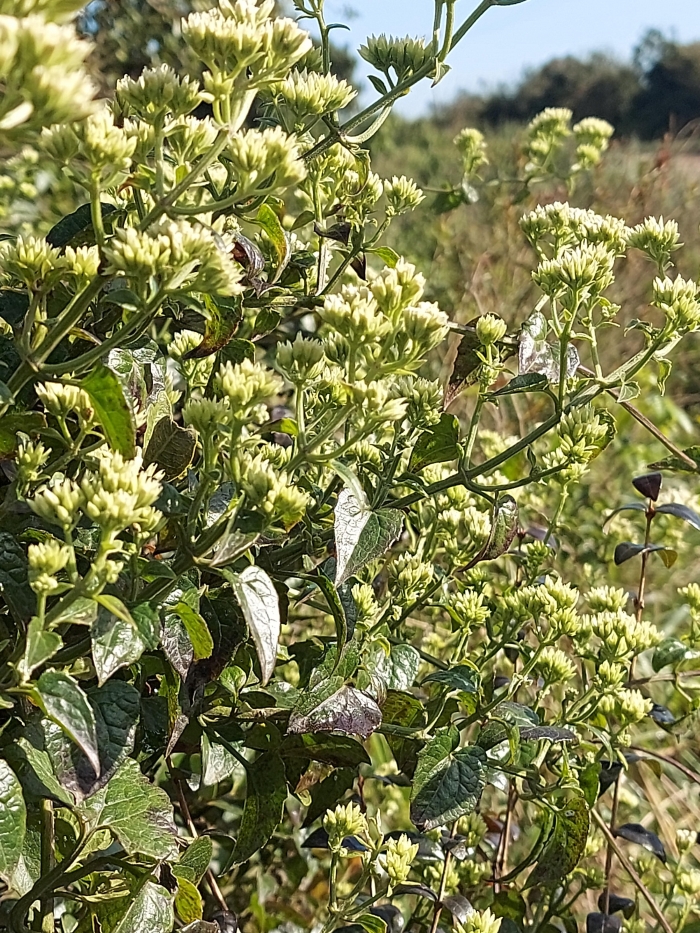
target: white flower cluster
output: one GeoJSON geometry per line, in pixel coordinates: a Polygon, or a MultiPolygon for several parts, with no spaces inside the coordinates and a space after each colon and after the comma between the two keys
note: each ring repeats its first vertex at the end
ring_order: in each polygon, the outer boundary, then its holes
{"type": "Polygon", "coordinates": [[[213,101],[222,103],[224,117],[236,99],[245,99],[245,105],[230,122],[234,129],[239,128],[257,91],[268,88],[285,79],[291,69],[312,47],[311,39],[293,20],[285,18],[271,19],[275,5],[273,0],[221,0],[216,8],[191,14],[182,22],[182,33],[189,46],[207,67],[203,79],[205,89],[213,101]]]}
{"type": "Polygon", "coordinates": [[[241,269],[232,259],[224,241],[209,228],[185,220],[175,221],[165,220],[146,231],[140,231],[133,227],[119,228],[114,237],[104,246],[108,272],[127,277],[144,290],[150,285],[152,290],[193,291],[226,295],[234,295],[240,292],[241,269]]]}
{"type": "MultiPolygon", "coordinates": [[[[0,127],[4,146],[18,144],[46,126],[66,120],[81,119],[91,111],[95,89],[83,65],[90,49],[88,44],[77,39],[73,26],[46,21],[44,14],[50,14],[56,4],[25,1],[20,3],[4,3],[0,15],[0,127]]],[[[66,18],[75,7],[75,3],[67,3],[65,16],[59,15],[58,19],[66,18]]]]}

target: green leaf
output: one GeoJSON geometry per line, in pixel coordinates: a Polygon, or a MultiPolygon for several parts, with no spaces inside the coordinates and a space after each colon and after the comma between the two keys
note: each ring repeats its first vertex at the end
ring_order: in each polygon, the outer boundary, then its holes
{"type": "Polygon", "coordinates": [[[277,268],[271,281],[273,285],[278,280],[291,258],[291,247],[289,238],[282,226],[276,214],[268,204],[264,203],[259,209],[255,220],[265,232],[275,251],[277,259],[277,268]]]}
{"type": "MultiPolygon", "coordinates": [[[[423,705],[417,698],[410,694],[389,689],[382,708],[383,722],[418,729],[422,728],[426,722],[426,713],[423,705]]],[[[416,739],[388,734],[386,738],[399,770],[411,777],[414,773],[417,763],[420,744],[416,739]]]]}
{"type": "Polygon", "coordinates": [[[428,831],[474,811],[483,790],[485,781],[486,757],[484,750],[478,746],[459,749],[444,759],[427,775],[418,792],[412,799],[411,808],[411,818],[420,831],[428,831]]]}
{"type": "MultiPolygon", "coordinates": [[[[202,359],[234,343],[233,336],[242,321],[243,315],[242,307],[240,298],[229,298],[206,296],[205,301],[207,315],[204,336],[200,344],[186,354],[185,359],[202,359]]],[[[253,354],[255,347],[250,343],[253,354]]],[[[240,362],[239,359],[232,362],[240,362]]],[[[238,341],[244,343],[249,341],[238,341]]]]}
{"type": "Polygon", "coordinates": [[[288,736],[281,747],[280,752],[284,758],[298,758],[328,763],[338,767],[355,767],[361,764],[370,764],[371,760],[364,747],[357,741],[347,736],[335,735],[306,734],[298,736],[288,736]]]}
{"type": "Polygon", "coordinates": [[[140,713],[140,694],[134,687],[122,681],[111,681],[104,686],[89,690],[86,695],[95,717],[100,763],[100,772],[98,776],[85,755],[76,748],[56,725],[46,722],[44,726],[45,746],[51,760],[54,773],[64,787],[72,793],[77,802],[90,796],[106,784],[129,754],[133,751],[136,729],[140,713]]]}
{"type": "Polygon", "coordinates": [[[171,803],[166,793],[149,782],[133,759],[127,758],[113,776],[107,785],[82,804],[82,812],[92,828],[106,828],[112,832],[129,855],[140,854],[160,861],[175,856],[178,850],[171,803]]]}
{"type": "Polygon", "coordinates": [[[239,574],[231,575],[230,579],[254,641],[260,663],[263,686],[269,681],[275,667],[281,623],[278,594],[268,574],[262,568],[251,565],[239,574]]]}
{"type": "Polygon", "coordinates": [[[104,899],[97,902],[95,910],[101,933],[162,933],[171,933],[174,925],[173,895],[160,885],[148,880],[149,874],[143,873],[135,890],[125,897],[104,899]]]}
{"type": "Polygon", "coordinates": [[[389,657],[390,671],[386,686],[388,690],[401,691],[408,691],[412,686],[417,675],[420,664],[420,656],[417,650],[411,646],[406,644],[392,646],[389,657]]]}
{"type": "Polygon", "coordinates": [[[283,809],[287,796],[287,788],[284,764],[280,756],[275,752],[266,752],[261,755],[247,768],[247,784],[245,804],[236,843],[231,858],[232,864],[238,864],[246,861],[256,852],[266,844],[281,821],[283,809]]]}
{"type": "Polygon", "coordinates": [[[509,495],[503,495],[498,498],[491,517],[491,530],[487,541],[477,558],[478,561],[494,560],[507,552],[518,530],[519,524],[519,516],[517,502],[509,495]]]}
{"type": "Polygon", "coordinates": [[[28,565],[26,556],[21,546],[9,532],[0,531],[0,591],[6,604],[16,622],[20,622],[30,619],[34,614],[36,607],[36,598],[28,583],[28,565]]]}
{"type": "Polygon", "coordinates": [[[126,397],[123,386],[118,376],[110,369],[99,362],[79,384],[88,394],[94,407],[96,416],[112,449],[121,453],[125,458],[134,459],[136,452],[135,436],[136,428],[132,407],[126,397]]]}
{"type": "MultiPolygon", "coordinates": [[[[20,323],[24,318],[29,306],[29,297],[26,290],[20,291],[8,288],[4,288],[0,290],[0,317],[8,324],[13,327],[20,323]]],[[[12,400],[11,393],[6,401],[12,400]]]]}
{"type": "Polygon", "coordinates": [[[382,555],[400,536],[403,526],[403,516],[400,511],[392,509],[383,509],[375,512],[367,509],[356,497],[350,489],[346,487],[340,492],[335,509],[335,538],[337,558],[335,583],[337,587],[356,574],[370,561],[382,555]]]}
{"type": "Polygon", "coordinates": [[[206,786],[212,786],[231,777],[239,764],[238,760],[229,752],[225,746],[212,740],[207,734],[203,732],[201,742],[202,766],[202,783],[206,786]]]}
{"type": "Polygon", "coordinates": [[[467,665],[458,665],[448,670],[440,670],[430,675],[424,679],[423,683],[433,682],[446,685],[452,690],[460,691],[471,694],[477,694],[479,690],[480,680],[479,672],[473,668],[467,665]]]}
{"type": "Polygon", "coordinates": [[[353,787],[357,776],[356,768],[340,768],[333,771],[330,775],[311,787],[310,792],[311,802],[307,810],[303,825],[305,827],[309,826],[325,813],[328,809],[332,809],[345,795],[349,789],[353,787]]]}
{"type": "Polygon", "coordinates": [[[144,453],[144,466],[155,462],[163,472],[166,480],[170,481],[182,475],[190,464],[196,447],[196,437],[193,429],[180,427],[169,416],[165,416],[156,423],[144,453]]]}
{"type": "Polygon", "coordinates": [[[527,883],[528,887],[539,886],[550,888],[556,886],[575,868],[583,854],[588,836],[590,820],[588,804],[583,796],[576,796],[567,802],[564,809],[556,814],[554,829],[527,883]]]}
{"type": "Polygon", "coordinates": [[[175,910],[180,920],[184,923],[191,923],[202,919],[203,909],[203,904],[201,896],[195,884],[183,877],[178,877],[178,889],[175,898],[175,910]]]}
{"type": "Polygon", "coordinates": [[[680,503],[669,503],[656,507],[656,514],[669,514],[675,517],[682,519],[696,529],[700,531],[700,515],[688,506],[680,503]]]}
{"type": "Polygon", "coordinates": [[[101,774],[95,717],[86,695],[75,680],[68,674],[57,671],[47,671],[41,675],[33,692],[37,701],[49,719],[56,723],[85,754],[97,776],[101,774]]]}
{"type": "Polygon", "coordinates": [[[546,376],[540,373],[534,372],[529,372],[516,376],[504,387],[490,394],[489,398],[493,400],[499,398],[509,395],[530,392],[541,392],[546,390],[549,384],[546,376]]]}
{"type": "Polygon", "coordinates": [[[446,410],[453,400],[466,388],[472,385],[477,381],[482,361],[479,355],[481,343],[476,333],[475,326],[478,318],[474,318],[467,323],[468,330],[461,338],[456,348],[456,353],[451,373],[444,394],[444,406],[446,410]]]}
{"type": "Polygon", "coordinates": [[[273,308],[268,307],[260,310],[256,316],[253,328],[253,336],[256,338],[267,335],[276,329],[280,323],[281,319],[281,313],[273,308]]]}
{"type": "Polygon", "coordinates": [[[34,797],[50,798],[64,804],[72,805],[74,801],[72,797],[59,782],[54,773],[50,757],[46,749],[43,724],[38,715],[31,718],[24,727],[23,734],[5,750],[5,755],[14,768],[24,788],[34,797]]]}
{"type": "Polygon", "coordinates": [[[691,649],[685,643],[674,637],[668,637],[660,642],[656,647],[652,656],[652,666],[654,671],[658,672],[668,665],[675,665],[684,660],[688,660],[700,656],[700,652],[695,649],[691,649]]]}
{"type": "MultiPolygon", "coordinates": [[[[47,242],[54,247],[63,247],[71,243],[75,238],[88,231],[93,232],[91,205],[87,203],[82,205],[71,213],[65,216],[50,229],[46,236],[47,242]]],[[[100,209],[103,219],[116,211],[116,206],[105,202],[100,202],[100,209]]]]}
{"type": "Polygon", "coordinates": [[[11,412],[0,417],[0,460],[14,459],[17,453],[18,443],[17,433],[20,432],[35,437],[46,427],[46,418],[41,412],[27,411],[25,412],[11,412]]]}
{"type": "Polygon", "coordinates": [[[27,814],[20,782],[6,761],[0,759],[0,876],[7,884],[19,864],[25,839],[27,814]]]}
{"type": "Polygon", "coordinates": [[[106,683],[115,672],[138,661],[147,647],[134,621],[127,621],[101,606],[91,628],[92,657],[100,686],[106,683]]]}
{"type": "Polygon", "coordinates": [[[385,920],[380,917],[370,913],[366,913],[359,916],[355,922],[368,933],[386,933],[387,927],[385,920]]]}
{"type": "Polygon", "coordinates": [[[337,659],[340,660],[341,654],[347,640],[348,631],[348,627],[344,608],[337,590],[332,581],[321,572],[311,578],[314,583],[319,587],[324,596],[335,622],[337,659]]]}
{"type": "Polygon", "coordinates": [[[255,354],[255,345],[249,340],[242,338],[235,338],[230,340],[227,344],[220,349],[219,356],[221,363],[230,362],[234,365],[240,363],[244,360],[254,360],[255,354]]]}
{"type": "Polygon", "coordinates": [[[390,247],[386,246],[377,247],[366,249],[366,253],[376,255],[390,268],[395,268],[400,258],[399,254],[390,247]]]}
{"type": "Polygon", "coordinates": [[[178,862],[172,865],[172,872],[179,878],[184,877],[197,886],[200,883],[206,872],[213,856],[213,844],[211,838],[207,836],[200,836],[190,843],[188,847],[181,854],[178,862]]]}
{"type": "Polygon", "coordinates": [[[418,472],[427,465],[455,460],[459,455],[459,423],[456,417],[445,412],[441,416],[439,423],[435,426],[428,429],[420,435],[412,452],[408,468],[409,472],[418,472]]]}
{"type": "Polygon", "coordinates": [[[418,756],[418,761],[414,778],[412,796],[415,796],[426,782],[431,773],[444,762],[453,751],[459,746],[459,734],[455,727],[449,726],[437,730],[435,734],[426,744],[418,756]]]}
{"type": "Polygon", "coordinates": [[[184,601],[180,601],[171,610],[179,616],[186,630],[193,648],[195,661],[211,657],[214,647],[212,636],[203,617],[184,601]]]}
{"type": "Polygon", "coordinates": [[[24,684],[29,679],[33,671],[52,657],[61,647],[63,643],[61,637],[56,633],[45,630],[37,617],[33,617],[30,621],[27,629],[24,656],[18,665],[18,670],[24,684]]]}

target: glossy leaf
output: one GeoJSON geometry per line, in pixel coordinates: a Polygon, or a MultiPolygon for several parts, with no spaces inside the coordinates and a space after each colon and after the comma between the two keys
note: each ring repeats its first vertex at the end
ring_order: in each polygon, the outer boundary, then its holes
{"type": "MultiPolygon", "coordinates": [[[[633,899],[610,892],[607,907],[608,914],[621,913],[627,918],[631,917],[636,909],[636,903],[633,899]]],[[[598,899],[598,907],[602,912],[605,908],[605,892],[603,892],[598,899]]]]}
{"type": "Polygon", "coordinates": [[[284,758],[298,758],[328,763],[338,767],[355,767],[361,764],[370,764],[371,760],[364,747],[357,741],[347,736],[339,735],[305,734],[293,739],[286,739],[280,751],[284,758]]]}
{"type": "Polygon", "coordinates": [[[186,630],[193,649],[194,661],[211,657],[214,647],[213,639],[205,621],[201,615],[185,602],[181,600],[173,607],[172,611],[179,616],[186,630]]]}
{"type": "MultiPolygon", "coordinates": [[[[91,205],[87,203],[82,205],[71,213],[65,216],[52,227],[46,235],[47,242],[54,247],[63,247],[71,243],[75,238],[79,237],[89,231],[94,237],[92,218],[91,205]]],[[[116,206],[106,202],[100,202],[100,209],[103,219],[116,211],[116,206]]]]}
{"type": "Polygon", "coordinates": [[[620,933],[622,926],[621,918],[602,913],[592,912],[586,916],[586,933],[620,933]]]}
{"type": "Polygon", "coordinates": [[[96,775],[100,775],[100,764],[95,715],[86,695],[75,680],[68,674],[57,671],[47,671],[40,676],[34,691],[35,698],[47,716],[61,728],[65,733],[85,754],[96,775]]]}
{"type": "Polygon", "coordinates": [[[475,326],[478,318],[474,318],[467,323],[466,327],[467,331],[461,338],[455,349],[455,357],[450,376],[444,392],[444,408],[447,409],[454,399],[465,389],[477,382],[482,361],[478,352],[481,347],[481,343],[476,333],[475,326]]]}
{"type": "Polygon", "coordinates": [[[136,453],[135,435],[136,429],[132,406],[126,397],[121,381],[113,370],[99,362],[81,381],[80,386],[89,396],[95,411],[96,417],[104,432],[106,440],[113,449],[119,452],[127,459],[133,459],[136,453]]]}
{"type": "Polygon", "coordinates": [[[278,641],[281,627],[281,620],[278,594],[268,574],[261,568],[252,564],[239,574],[230,577],[238,601],[240,605],[253,638],[261,667],[262,685],[266,684],[272,675],[276,662],[278,641]]]}
{"type": "Polygon", "coordinates": [[[494,507],[491,519],[491,527],[489,538],[476,559],[478,562],[496,559],[507,552],[518,530],[519,524],[519,515],[517,503],[510,495],[502,495],[497,501],[494,507]]]}
{"type": "Polygon", "coordinates": [[[28,621],[34,614],[36,607],[36,598],[28,583],[28,564],[26,555],[22,547],[9,532],[0,531],[0,592],[12,616],[16,622],[28,621]]]}
{"type": "Polygon", "coordinates": [[[692,509],[685,505],[680,503],[667,503],[656,508],[657,514],[669,514],[675,517],[682,519],[696,529],[700,531],[700,515],[692,509]]]}
{"type": "Polygon", "coordinates": [[[633,487],[642,495],[654,501],[657,501],[662,485],[663,478],[661,472],[652,472],[637,477],[632,480],[633,487]]]}
{"type": "Polygon", "coordinates": [[[614,835],[629,842],[640,845],[656,856],[661,862],[665,863],[667,859],[665,848],[659,837],[641,824],[637,823],[626,823],[614,829],[614,835]]]}
{"type": "Polygon", "coordinates": [[[155,786],[142,774],[136,761],[128,757],[106,785],[82,804],[82,812],[91,827],[109,829],[116,837],[129,855],[139,854],[158,860],[176,857],[178,850],[171,802],[163,790],[155,786]]]}
{"type": "Polygon", "coordinates": [[[134,687],[122,681],[111,681],[102,687],[90,689],[86,695],[94,714],[100,763],[100,770],[97,774],[86,755],[67,739],[59,727],[49,722],[45,723],[44,730],[45,746],[51,760],[53,770],[61,785],[69,790],[77,802],[85,799],[105,785],[129,754],[133,751],[136,729],[140,713],[140,695],[134,687]]]}
{"type": "Polygon", "coordinates": [[[100,686],[105,684],[114,673],[121,668],[136,663],[147,647],[133,619],[128,621],[114,614],[101,605],[91,628],[92,655],[100,686]]]}
{"type": "Polygon", "coordinates": [[[485,779],[486,757],[484,750],[477,746],[461,748],[451,753],[434,767],[421,783],[417,793],[412,797],[411,808],[411,819],[420,830],[426,831],[455,820],[464,815],[473,812],[483,791],[485,779]]]}
{"type": "Polygon", "coordinates": [[[287,795],[286,778],[283,761],[277,753],[268,752],[259,756],[247,769],[246,798],[239,831],[231,858],[232,864],[238,864],[246,861],[268,841],[281,821],[283,808],[287,795]]]}
{"type": "Polygon", "coordinates": [[[614,554],[614,561],[617,566],[629,560],[644,553],[659,553],[663,560],[666,566],[671,566],[677,557],[677,553],[671,549],[661,545],[649,545],[637,544],[630,542],[622,542],[616,546],[614,554]]]}
{"type": "Polygon", "coordinates": [[[528,880],[528,886],[554,887],[574,869],[583,855],[588,835],[590,822],[589,806],[582,795],[570,799],[555,816],[554,829],[535,867],[528,880]]]}
{"type": "Polygon", "coordinates": [[[177,915],[183,923],[191,923],[202,919],[203,911],[203,905],[202,898],[195,884],[185,877],[178,877],[178,889],[175,896],[175,900],[174,904],[177,915]]]}
{"type": "Polygon", "coordinates": [[[479,672],[473,668],[467,665],[458,665],[448,670],[440,670],[431,674],[424,679],[423,683],[438,683],[448,686],[450,690],[454,690],[472,694],[477,694],[479,689],[480,679],[479,672]]]}
{"type": "Polygon", "coordinates": [[[240,298],[207,297],[205,301],[207,313],[204,337],[200,343],[186,354],[185,359],[202,359],[218,351],[224,351],[222,355],[234,362],[239,362],[246,358],[251,358],[255,351],[254,345],[250,341],[236,339],[234,335],[242,320],[243,316],[240,298]]]}
{"type": "Polygon", "coordinates": [[[167,416],[162,418],[156,423],[144,452],[144,465],[155,463],[164,474],[165,480],[172,480],[182,475],[190,464],[196,447],[196,437],[194,431],[189,428],[183,428],[167,416]]]}
{"type": "Polygon", "coordinates": [[[162,886],[148,879],[143,885],[137,884],[135,890],[125,897],[102,899],[97,902],[96,912],[101,933],[136,933],[136,931],[147,931],[147,933],[171,933],[174,924],[173,903],[173,895],[162,886]]]}
{"type": "Polygon", "coordinates": [[[184,877],[194,884],[199,884],[207,871],[213,855],[213,844],[210,836],[200,836],[191,842],[181,854],[178,861],[172,865],[172,870],[176,877],[184,877]]]}
{"type": "Polygon", "coordinates": [[[497,399],[509,395],[524,393],[528,392],[545,391],[548,387],[548,380],[546,376],[540,373],[534,372],[527,372],[514,377],[507,385],[489,395],[490,399],[497,399]]]}
{"type": "Polygon", "coordinates": [[[291,247],[289,237],[283,228],[277,216],[268,203],[264,203],[259,209],[256,216],[256,221],[264,231],[275,251],[277,260],[277,267],[272,280],[272,284],[278,280],[291,258],[291,247]]]}
{"type": "Polygon", "coordinates": [[[383,509],[375,512],[368,509],[349,488],[344,488],[339,494],[335,510],[335,538],[337,559],[335,585],[339,586],[362,569],[367,563],[383,554],[400,536],[403,525],[403,516],[400,511],[392,509],[383,509]]]}
{"type": "Polygon", "coordinates": [[[202,783],[206,786],[212,786],[231,777],[239,764],[238,760],[231,754],[225,746],[217,742],[204,733],[201,740],[202,768],[202,783]]]}
{"type": "Polygon", "coordinates": [[[288,724],[288,733],[293,734],[328,732],[336,732],[368,738],[378,727],[382,720],[381,710],[375,701],[368,695],[353,687],[344,685],[321,702],[307,713],[301,712],[297,709],[293,711],[288,724]]]}
{"type": "Polygon", "coordinates": [[[416,678],[420,664],[420,656],[415,648],[406,644],[392,646],[389,657],[390,671],[386,686],[388,690],[401,691],[408,691],[412,686],[416,678]]]}
{"type": "Polygon", "coordinates": [[[22,855],[26,829],[27,814],[20,781],[5,760],[0,759],[0,876],[7,884],[19,863],[22,855]]]}
{"type": "Polygon", "coordinates": [[[459,423],[457,418],[449,413],[443,412],[437,425],[431,427],[420,435],[412,451],[408,467],[409,472],[418,472],[430,464],[447,462],[457,459],[460,453],[458,444],[459,438],[459,423]]]}
{"type": "Polygon", "coordinates": [[[52,657],[61,648],[63,643],[61,638],[57,633],[44,629],[38,617],[33,617],[27,628],[24,655],[17,668],[24,683],[29,679],[33,671],[52,657]]]}
{"type": "Polygon", "coordinates": [[[21,432],[35,438],[46,425],[46,418],[41,412],[29,411],[20,413],[12,411],[0,417],[0,460],[7,460],[14,459],[17,453],[18,445],[17,433],[21,432]]]}

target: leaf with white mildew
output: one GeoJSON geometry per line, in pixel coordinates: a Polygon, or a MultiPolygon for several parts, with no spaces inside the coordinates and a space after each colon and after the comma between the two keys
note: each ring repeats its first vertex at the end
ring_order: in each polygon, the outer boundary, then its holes
{"type": "Polygon", "coordinates": [[[251,565],[239,574],[226,575],[232,584],[255,644],[261,668],[262,684],[266,684],[272,675],[276,660],[281,623],[278,594],[268,574],[257,566],[251,565]]]}

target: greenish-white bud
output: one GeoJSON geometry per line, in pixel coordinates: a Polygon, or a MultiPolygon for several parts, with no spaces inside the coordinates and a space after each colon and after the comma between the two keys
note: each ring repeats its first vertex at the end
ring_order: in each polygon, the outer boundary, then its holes
{"type": "Polygon", "coordinates": [[[137,81],[127,76],[117,82],[115,93],[116,101],[124,116],[134,116],[151,123],[156,115],[168,113],[175,117],[181,117],[190,113],[201,100],[198,82],[192,80],[186,76],[182,78],[168,65],[164,64],[156,68],[145,68],[137,81]]]}
{"type": "Polygon", "coordinates": [[[480,342],[484,346],[490,346],[501,340],[505,335],[507,331],[507,324],[503,319],[496,315],[488,313],[480,316],[476,323],[476,332],[480,342]]]}
{"type": "Polygon", "coordinates": [[[53,538],[44,542],[28,546],[29,582],[30,586],[38,595],[47,596],[56,591],[60,585],[55,576],[65,568],[71,558],[72,550],[69,546],[61,544],[53,538]]]}
{"type": "Polygon", "coordinates": [[[301,334],[297,334],[295,341],[278,345],[276,355],[276,363],[279,370],[295,385],[300,386],[317,377],[323,371],[324,349],[322,342],[314,339],[305,339],[301,334]]]}
{"type": "Polygon", "coordinates": [[[384,193],[387,204],[386,214],[390,217],[399,215],[416,208],[424,199],[424,194],[414,181],[404,176],[399,177],[393,176],[391,180],[385,180],[383,184],[384,193]]]}

